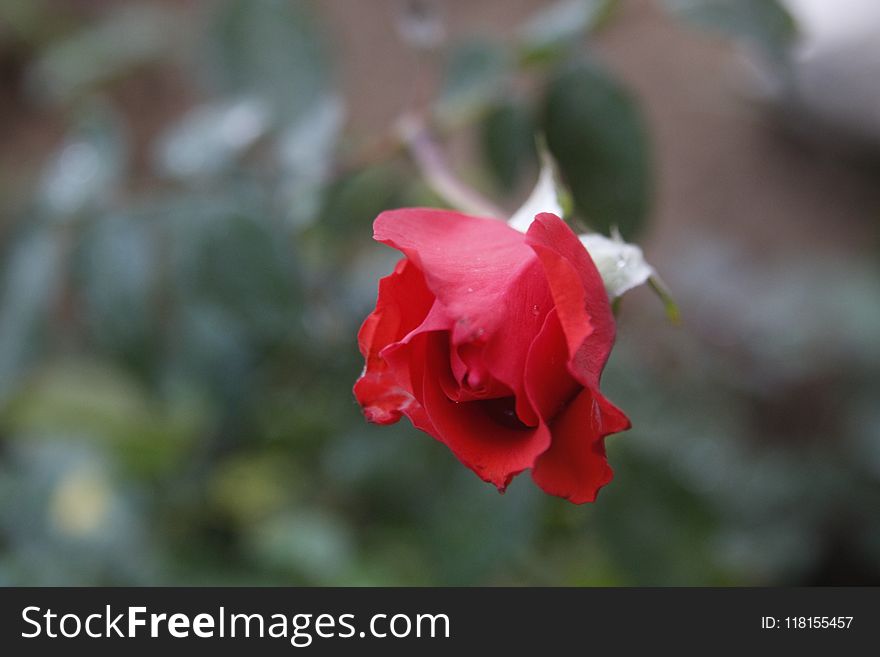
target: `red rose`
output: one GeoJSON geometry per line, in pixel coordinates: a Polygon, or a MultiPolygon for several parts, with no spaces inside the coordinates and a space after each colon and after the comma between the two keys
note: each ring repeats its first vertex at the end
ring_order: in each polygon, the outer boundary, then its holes
{"type": "Polygon", "coordinates": [[[447,445],[462,463],[503,491],[514,476],[531,467],[534,481],[548,493],[581,503],[595,500],[596,494],[613,476],[605,455],[604,436],[630,428],[629,419],[599,392],[600,376],[614,341],[615,325],[604,285],[589,254],[571,229],[554,214],[540,213],[524,235],[501,221],[430,209],[402,209],[382,213],[374,222],[374,238],[404,253],[393,273],[380,281],[376,309],[365,319],[357,338],[367,364],[353,391],[369,422],[390,425],[406,415],[414,425],[447,445]]]}

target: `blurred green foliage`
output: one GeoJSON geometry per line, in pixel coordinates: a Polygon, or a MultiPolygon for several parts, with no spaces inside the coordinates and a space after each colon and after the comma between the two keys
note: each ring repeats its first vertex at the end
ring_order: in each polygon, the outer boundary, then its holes
{"type": "Polygon", "coordinates": [[[782,63],[786,56],[787,49],[794,41],[797,34],[796,22],[783,3],[776,0],[663,0],[668,8],[686,20],[698,26],[709,28],[731,36],[739,38],[762,50],[764,55],[776,63],[782,63]]]}
{"type": "Polygon", "coordinates": [[[555,157],[574,198],[577,213],[582,216],[592,229],[606,234],[616,225],[625,237],[631,239],[637,235],[647,216],[651,187],[647,134],[636,104],[615,80],[594,65],[579,62],[555,75],[549,82],[545,103],[543,123],[548,145],[555,157]]]}
{"type": "MultiPolygon", "coordinates": [[[[501,497],[461,466],[443,446],[405,425],[379,428],[365,424],[349,391],[362,366],[354,336],[395,256],[370,241],[370,222],[383,208],[436,202],[400,152],[352,167],[346,158],[358,139],[345,130],[346,103],[335,78],[328,33],[309,2],[233,0],[198,4],[195,15],[172,3],[132,3],[92,13],[60,15],[46,3],[3,3],[3,17],[28,55],[25,88],[63,117],[69,129],[3,236],[0,290],[0,584],[784,584],[878,578],[880,481],[876,270],[842,262],[833,277],[795,269],[790,277],[721,267],[711,244],[692,245],[669,276],[685,306],[726,345],[660,324],[629,328],[624,312],[619,343],[606,374],[607,394],[631,415],[635,429],[608,442],[617,477],[594,505],[576,507],[542,494],[523,476],[501,497]],[[144,116],[119,107],[116,84],[172,65],[200,94],[137,158],[131,128],[144,116]],[[830,330],[825,318],[847,318],[830,330]]],[[[507,199],[529,185],[536,169],[535,134],[543,132],[572,191],[580,221],[603,231],[616,224],[633,240],[648,220],[652,185],[649,138],[636,100],[590,51],[592,34],[614,17],[614,1],[566,0],[552,4],[503,44],[476,39],[444,48],[447,76],[432,111],[441,131],[475,127],[484,165],[478,174],[507,199]],[[534,81],[528,94],[515,80],[534,81]]],[[[730,30],[763,23],[762,14],[740,8],[730,30]]],[[[774,17],[757,35],[778,33],[774,17]]],[[[702,3],[724,21],[721,3],[702,3]]]]}

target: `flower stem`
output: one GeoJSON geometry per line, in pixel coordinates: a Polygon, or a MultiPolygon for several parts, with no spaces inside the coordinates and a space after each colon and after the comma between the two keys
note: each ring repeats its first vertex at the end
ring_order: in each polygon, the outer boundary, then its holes
{"type": "Polygon", "coordinates": [[[470,214],[498,218],[504,217],[504,213],[493,203],[457,178],[450,169],[439,147],[433,139],[424,121],[415,115],[410,114],[402,116],[397,125],[397,133],[428,185],[436,193],[453,207],[470,214]]]}

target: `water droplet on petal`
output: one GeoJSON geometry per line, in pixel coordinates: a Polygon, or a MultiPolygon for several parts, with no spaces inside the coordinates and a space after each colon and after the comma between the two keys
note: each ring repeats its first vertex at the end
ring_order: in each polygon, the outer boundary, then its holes
{"type": "Polygon", "coordinates": [[[539,306],[536,304],[532,306],[531,311],[533,315],[537,316],[540,314],[540,310],[539,306]]]}

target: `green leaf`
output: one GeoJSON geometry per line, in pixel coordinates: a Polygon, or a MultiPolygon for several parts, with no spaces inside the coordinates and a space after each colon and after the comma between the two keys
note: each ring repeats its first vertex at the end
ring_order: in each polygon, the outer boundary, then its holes
{"type": "Polygon", "coordinates": [[[193,203],[188,216],[182,207],[177,215],[167,217],[171,240],[170,259],[176,281],[175,289],[182,303],[210,305],[239,324],[253,337],[277,338],[291,331],[298,311],[299,289],[299,273],[293,246],[282,226],[267,211],[266,205],[256,200],[247,202],[240,196],[227,198],[216,203],[193,203]]]}
{"type": "Polygon", "coordinates": [[[0,475],[0,493],[6,499],[15,499],[15,504],[4,504],[0,512],[0,525],[4,538],[4,553],[0,569],[5,583],[16,582],[51,585],[84,585],[97,582],[108,584],[135,583],[146,584],[157,577],[157,556],[146,527],[152,524],[144,510],[150,505],[124,480],[97,446],[86,444],[63,432],[44,441],[8,439],[0,475]]]}
{"type": "Polygon", "coordinates": [[[668,468],[657,467],[634,449],[611,443],[617,479],[613,485],[602,491],[593,525],[621,573],[625,573],[629,582],[638,582],[656,586],[704,583],[724,583],[716,565],[717,559],[711,548],[712,540],[715,536],[717,519],[707,499],[694,493],[670,473],[668,468]],[[651,513],[643,518],[634,518],[633,513],[638,507],[651,513]]]}
{"type": "Polygon", "coordinates": [[[147,370],[155,356],[154,343],[160,332],[157,324],[160,271],[156,228],[141,218],[122,214],[103,217],[96,221],[83,232],[81,243],[75,255],[75,263],[79,297],[82,301],[81,313],[92,341],[99,348],[147,370]]]}
{"type": "Polygon", "coordinates": [[[272,351],[293,343],[302,331],[300,272],[295,249],[288,231],[263,197],[246,187],[227,186],[227,193],[213,198],[187,198],[155,210],[163,234],[165,273],[168,278],[167,319],[165,334],[174,338],[166,344],[168,363],[173,375],[197,381],[219,396],[240,395],[254,385],[251,375],[254,365],[272,351]]]}
{"type": "Polygon", "coordinates": [[[280,119],[300,113],[326,90],[329,73],[321,34],[308,3],[303,0],[227,0],[210,4],[213,13],[207,48],[207,73],[216,90],[225,95],[252,95],[269,100],[281,114],[280,119]]]}
{"type": "Polygon", "coordinates": [[[171,467],[190,446],[205,422],[203,407],[194,400],[180,395],[161,404],[149,397],[146,390],[124,372],[108,364],[89,359],[54,361],[21,386],[0,418],[5,429],[16,435],[20,441],[38,440],[68,440],[72,437],[112,449],[120,461],[137,473],[147,473],[171,467]]]}
{"type": "Polygon", "coordinates": [[[452,473],[451,480],[455,484],[446,484],[446,494],[424,503],[421,511],[430,523],[426,529],[427,549],[438,574],[438,579],[450,585],[461,585],[467,582],[489,585],[510,569],[510,564],[530,545],[538,531],[541,506],[541,493],[532,483],[521,477],[513,481],[503,497],[495,494],[481,495],[486,486],[476,478],[468,477],[469,473],[460,468],[452,473]],[[472,540],[478,533],[480,540],[472,540]]]}
{"type": "Polygon", "coordinates": [[[485,116],[480,125],[482,153],[490,171],[501,189],[506,192],[514,190],[525,174],[537,168],[537,155],[535,147],[535,126],[528,108],[524,104],[511,99],[505,99],[494,105],[485,116]]]}
{"type": "Polygon", "coordinates": [[[344,107],[341,98],[333,94],[315,99],[308,111],[302,116],[287,126],[280,136],[276,149],[278,160],[287,175],[295,177],[303,176],[310,177],[317,172],[323,172],[326,168],[335,148],[345,115],[344,107]]]}
{"type": "Polygon", "coordinates": [[[510,62],[507,52],[500,45],[484,40],[471,40],[460,44],[452,51],[446,72],[445,82],[436,111],[441,121],[456,123],[486,110],[502,89],[510,69],[510,62]]]}
{"type": "Polygon", "coordinates": [[[97,107],[89,110],[78,122],[55,155],[50,160],[43,170],[38,195],[41,210],[56,220],[65,221],[83,212],[105,206],[112,198],[125,176],[127,167],[127,149],[119,117],[104,107],[97,107]]]}
{"type": "Polygon", "coordinates": [[[584,62],[564,70],[551,81],[545,97],[544,128],[549,147],[574,198],[576,212],[592,229],[607,233],[615,224],[626,238],[632,238],[643,225],[648,212],[651,188],[648,136],[639,107],[628,91],[593,63],[584,62]]]}
{"type": "Polygon", "coordinates": [[[155,157],[159,171],[165,175],[182,179],[207,177],[226,170],[271,128],[271,113],[265,102],[256,97],[243,97],[237,99],[211,103],[194,108],[164,134],[158,144],[155,157]]]}
{"type": "Polygon", "coordinates": [[[748,41],[760,48],[772,59],[777,60],[782,59],[797,35],[797,26],[795,20],[782,4],[776,0],[664,0],[667,8],[687,21],[703,27],[718,30],[732,37],[748,41]]]}
{"type": "Polygon", "coordinates": [[[248,537],[247,547],[260,562],[277,569],[297,575],[312,584],[338,584],[345,581],[356,555],[349,527],[337,516],[326,510],[304,510],[294,509],[282,514],[269,518],[255,525],[248,537]]]}
{"type": "Polygon", "coordinates": [[[69,37],[51,45],[38,58],[31,73],[36,90],[53,102],[68,103],[100,86],[120,78],[134,69],[170,53],[176,22],[173,12],[153,4],[140,3],[115,6],[97,23],[91,24],[69,37]]]}
{"type": "Polygon", "coordinates": [[[63,252],[61,240],[50,229],[40,228],[15,241],[4,259],[2,286],[0,290],[0,403],[4,400],[17,384],[21,374],[39,352],[46,331],[51,308],[61,288],[63,272],[63,252]]]}
{"type": "Polygon", "coordinates": [[[340,242],[344,246],[351,245],[350,235],[370,235],[370,225],[377,215],[384,210],[394,206],[400,195],[403,178],[396,167],[389,165],[381,165],[367,168],[337,181],[327,189],[326,202],[315,228],[329,239],[340,242]]]}
{"type": "Polygon", "coordinates": [[[281,195],[289,225],[300,228],[310,225],[317,217],[320,210],[323,190],[332,168],[333,160],[345,115],[345,110],[341,99],[333,94],[316,99],[312,106],[283,130],[275,145],[275,153],[283,175],[281,195]]]}
{"type": "Polygon", "coordinates": [[[208,487],[209,498],[213,504],[221,513],[242,524],[247,524],[282,510],[289,498],[293,482],[289,481],[292,468],[290,463],[273,452],[260,452],[255,454],[239,455],[228,458],[217,466],[211,474],[208,487]]]}
{"type": "Polygon", "coordinates": [[[603,25],[617,4],[617,0],[558,0],[547,7],[542,9],[531,17],[522,28],[520,46],[521,56],[525,62],[542,62],[557,59],[584,38],[588,33],[597,29],[603,25]]]}

